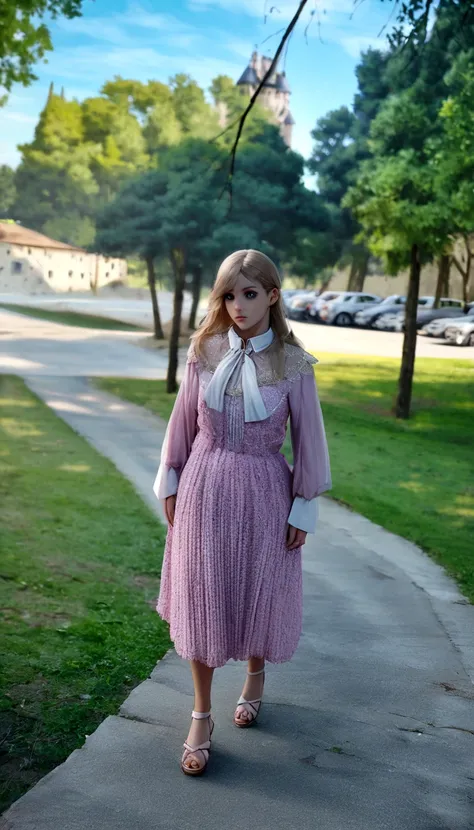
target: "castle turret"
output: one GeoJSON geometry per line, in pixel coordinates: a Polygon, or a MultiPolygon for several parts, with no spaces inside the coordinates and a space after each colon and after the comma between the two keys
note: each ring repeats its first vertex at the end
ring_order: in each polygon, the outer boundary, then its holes
{"type": "MultiPolygon", "coordinates": [[[[280,132],[287,145],[291,146],[292,127],[295,122],[289,110],[289,100],[291,92],[285,72],[278,72],[276,66],[271,75],[266,81],[259,96],[261,105],[271,111],[280,126],[280,132]]],[[[272,58],[265,56],[259,56],[257,51],[254,51],[248,65],[237,82],[238,87],[244,88],[250,98],[271,66],[272,58]]]]}

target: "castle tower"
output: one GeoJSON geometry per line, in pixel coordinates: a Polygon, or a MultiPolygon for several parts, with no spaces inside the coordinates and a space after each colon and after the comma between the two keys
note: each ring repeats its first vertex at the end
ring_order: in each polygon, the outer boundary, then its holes
{"type": "MultiPolygon", "coordinates": [[[[289,109],[289,101],[291,92],[284,72],[278,72],[277,66],[273,72],[267,80],[259,95],[260,102],[266,109],[270,110],[280,125],[280,132],[286,144],[290,147],[292,139],[292,128],[295,122],[289,109]]],[[[260,55],[254,50],[248,65],[236,84],[245,90],[250,98],[253,93],[268,70],[272,62],[272,58],[260,55]]]]}

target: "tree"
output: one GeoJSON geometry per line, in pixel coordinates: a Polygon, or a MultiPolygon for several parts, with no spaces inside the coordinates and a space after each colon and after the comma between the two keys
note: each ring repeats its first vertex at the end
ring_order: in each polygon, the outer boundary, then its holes
{"type": "Polygon", "coordinates": [[[70,19],[81,15],[82,0],[17,0],[13,2],[6,0],[2,3],[0,11],[0,86],[9,92],[15,82],[27,86],[37,78],[32,69],[34,63],[43,58],[46,52],[52,49],[51,37],[48,27],[40,21],[45,14],[54,18],[63,15],[70,19]]]}
{"type": "Polygon", "coordinates": [[[473,137],[474,123],[474,50],[464,53],[460,53],[446,79],[450,94],[446,99],[440,109],[439,118],[441,133],[431,146],[432,160],[435,170],[435,186],[438,196],[449,208],[449,212],[452,222],[452,238],[454,243],[458,238],[462,239],[464,254],[460,256],[452,251],[452,261],[462,277],[463,295],[464,302],[468,302],[474,294],[474,287],[471,283],[472,278],[471,267],[474,254],[472,238],[474,234],[474,196],[472,186],[474,174],[474,141],[473,137]]]}
{"type": "Polygon", "coordinates": [[[181,127],[184,137],[188,137],[210,139],[214,137],[219,130],[218,117],[213,108],[206,102],[203,90],[198,85],[191,77],[185,74],[178,74],[170,79],[170,85],[174,110],[178,121],[181,127]]]}
{"type": "Polygon", "coordinates": [[[362,233],[371,251],[382,259],[388,273],[395,274],[408,265],[410,270],[405,319],[405,331],[397,400],[395,404],[395,415],[400,418],[409,418],[410,411],[417,336],[416,320],[421,266],[445,252],[448,236],[448,227],[445,206],[436,201],[432,171],[427,163],[425,150],[403,149],[393,155],[381,155],[364,162],[357,183],[349,190],[343,201],[352,209],[363,228],[362,233]]]}
{"type": "Polygon", "coordinates": [[[294,243],[286,261],[291,273],[302,278],[304,287],[313,286],[318,278],[324,283],[328,269],[337,260],[339,249],[332,227],[327,231],[317,231],[311,232],[304,228],[295,231],[294,243]]]}
{"type": "Polygon", "coordinates": [[[11,211],[16,199],[16,190],[14,178],[15,172],[13,169],[6,165],[0,165],[0,221],[9,218],[11,211]]]}
{"type": "Polygon", "coordinates": [[[149,165],[149,158],[140,126],[135,116],[107,98],[89,98],[82,102],[65,100],[63,96],[56,95],[52,86],[36,127],[33,141],[21,146],[22,160],[15,174],[17,193],[15,208],[16,218],[27,226],[79,246],[88,246],[94,240],[96,211],[116,194],[124,181],[149,165]]]}
{"type": "Polygon", "coordinates": [[[113,255],[124,256],[132,254],[138,254],[146,264],[148,284],[151,296],[154,324],[154,335],[156,339],[164,339],[156,291],[154,267],[155,257],[161,252],[153,209],[154,200],[165,192],[166,177],[157,171],[150,171],[126,183],[115,199],[101,209],[97,217],[97,232],[95,242],[96,248],[113,255]]]}
{"type": "MultiPolygon", "coordinates": [[[[212,96],[219,115],[220,123],[226,126],[216,139],[220,146],[229,150],[235,140],[239,120],[248,103],[247,93],[240,87],[229,76],[221,75],[213,79],[209,90],[212,96]]],[[[276,120],[270,110],[266,109],[257,101],[247,119],[241,136],[240,145],[251,142],[264,131],[266,125],[270,123],[277,124],[276,120]]]]}
{"type": "Polygon", "coordinates": [[[370,48],[362,55],[360,64],[356,68],[358,87],[352,112],[345,106],[330,112],[319,120],[311,134],[315,142],[308,166],[311,171],[317,175],[318,190],[328,202],[336,207],[340,215],[334,227],[339,230],[333,245],[335,256],[334,265],[338,260],[340,265],[351,264],[347,290],[363,290],[364,281],[368,270],[369,252],[365,244],[353,241],[358,234],[360,227],[349,209],[342,207],[342,200],[349,187],[354,183],[361,162],[370,156],[368,137],[371,123],[391,90],[385,78],[389,55],[370,48]]]}

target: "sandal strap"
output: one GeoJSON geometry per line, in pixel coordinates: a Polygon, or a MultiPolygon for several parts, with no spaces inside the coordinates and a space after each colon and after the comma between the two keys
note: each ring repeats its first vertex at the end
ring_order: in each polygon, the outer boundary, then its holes
{"type": "Polygon", "coordinates": [[[250,676],[255,676],[261,674],[265,671],[265,667],[255,672],[248,672],[246,673],[250,676]]]}
{"type": "Polygon", "coordinates": [[[191,747],[186,741],[183,745],[185,749],[186,749],[190,752],[205,751],[209,752],[211,745],[210,741],[206,741],[202,743],[202,744],[195,747],[191,747]]]}
{"type": "Polygon", "coordinates": [[[203,719],[207,717],[210,717],[211,713],[211,712],[206,713],[198,712],[193,710],[192,713],[192,717],[195,719],[203,719]]]}
{"type": "Polygon", "coordinates": [[[199,761],[199,756],[197,756],[197,752],[201,752],[202,756],[203,764],[202,766],[206,766],[209,760],[210,754],[208,749],[195,748],[197,749],[192,750],[184,743],[185,751],[180,762],[184,765],[190,755],[195,755],[199,761]]]}
{"type": "Polygon", "coordinates": [[[259,704],[262,702],[262,698],[251,701],[246,700],[242,695],[237,702],[237,706],[245,705],[245,704],[249,705],[254,709],[256,713],[258,713],[258,709],[257,708],[254,704],[259,704]]]}

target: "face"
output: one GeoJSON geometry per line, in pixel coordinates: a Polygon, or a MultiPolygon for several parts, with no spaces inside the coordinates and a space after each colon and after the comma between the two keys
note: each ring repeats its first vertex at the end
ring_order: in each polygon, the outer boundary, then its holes
{"type": "Polygon", "coordinates": [[[245,332],[262,329],[262,333],[269,327],[269,308],[278,300],[279,294],[278,289],[274,288],[267,293],[263,286],[256,280],[249,280],[240,273],[238,279],[231,291],[224,295],[225,307],[236,329],[245,332]]]}

